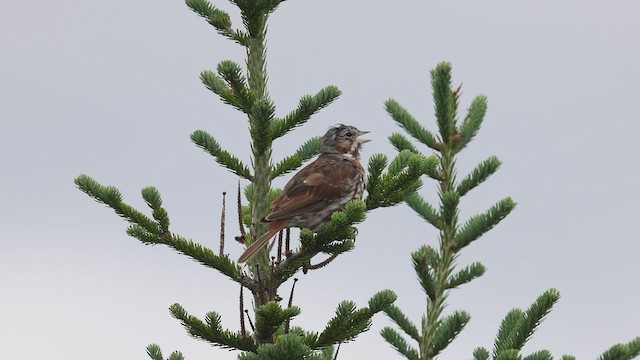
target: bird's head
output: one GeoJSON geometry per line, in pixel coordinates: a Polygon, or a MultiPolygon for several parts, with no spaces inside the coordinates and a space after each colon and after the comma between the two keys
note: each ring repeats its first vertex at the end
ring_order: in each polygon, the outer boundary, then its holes
{"type": "Polygon", "coordinates": [[[368,131],[362,131],[353,126],[344,125],[340,124],[328,130],[326,134],[323,137],[321,149],[321,153],[330,153],[347,154],[352,156],[357,159],[363,144],[371,140],[358,138],[362,135],[369,133],[368,131]]]}

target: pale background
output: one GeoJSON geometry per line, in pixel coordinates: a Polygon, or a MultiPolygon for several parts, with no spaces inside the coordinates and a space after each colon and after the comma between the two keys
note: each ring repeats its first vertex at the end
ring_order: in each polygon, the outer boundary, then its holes
{"type": "MultiPolygon", "coordinates": [[[[324,133],[328,127],[342,121],[372,131],[363,158],[377,152],[394,153],[385,137],[399,129],[383,111],[383,101],[393,96],[431,129],[435,129],[427,71],[444,59],[453,62],[455,84],[464,83],[463,108],[479,93],[487,94],[491,105],[481,133],[459,160],[461,176],[481,159],[496,154],[504,163],[501,171],[462,200],[463,219],[510,195],[519,203],[513,215],[461,254],[459,264],[481,261],[489,268],[486,275],[450,294],[449,309],[469,310],[473,320],[443,354],[442,359],[469,359],[475,346],[490,347],[502,317],[513,307],[526,307],[544,290],[556,286],[563,298],[526,347],[525,354],[545,347],[558,356],[568,352],[584,359],[594,358],[611,345],[640,335],[638,275],[640,248],[638,141],[639,124],[638,87],[640,80],[640,3],[633,1],[349,1],[289,0],[272,16],[269,28],[269,89],[281,116],[293,108],[300,97],[333,83],[345,93],[337,102],[314,117],[308,125],[274,144],[274,160],[279,160],[310,137],[324,133]]],[[[160,343],[166,355],[178,348],[189,359],[234,359],[237,355],[189,338],[166,308],[177,301],[198,317],[213,309],[222,313],[224,325],[237,330],[237,284],[164,247],[146,247],[123,233],[127,225],[112,212],[74,188],[73,179],[82,172],[121,189],[127,202],[145,210],[138,190],[151,184],[159,187],[171,216],[174,231],[216,249],[222,191],[234,193],[237,179],[189,142],[189,134],[198,128],[211,132],[224,147],[250,163],[246,120],[198,83],[198,73],[228,58],[243,64],[243,49],[220,36],[180,1],[3,1],[0,11],[0,359],[145,359],[146,344],[160,343]]],[[[423,243],[435,244],[434,230],[404,206],[373,211],[361,226],[356,250],[341,257],[327,269],[300,276],[295,302],[303,311],[294,324],[320,331],[341,299],[351,299],[363,306],[375,291],[390,287],[400,295],[397,303],[417,322],[424,309],[424,297],[411,267],[409,254],[423,243]]],[[[390,322],[382,315],[375,317],[372,330],[341,349],[341,359],[401,359],[377,333],[390,322]]],[[[215,1],[241,25],[229,2],[215,1]]],[[[435,183],[427,183],[421,193],[434,200],[435,183]]],[[[233,258],[242,252],[236,244],[226,244],[233,258]]],[[[227,233],[236,235],[235,226],[228,226],[227,233]]]]}

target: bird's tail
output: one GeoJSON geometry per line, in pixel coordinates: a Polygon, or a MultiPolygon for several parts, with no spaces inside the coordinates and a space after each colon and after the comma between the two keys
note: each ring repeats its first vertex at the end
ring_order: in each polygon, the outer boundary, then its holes
{"type": "Polygon", "coordinates": [[[255,242],[248,247],[238,260],[241,263],[249,261],[260,249],[268,243],[270,239],[274,236],[286,226],[286,221],[275,221],[271,223],[270,229],[255,242]]]}

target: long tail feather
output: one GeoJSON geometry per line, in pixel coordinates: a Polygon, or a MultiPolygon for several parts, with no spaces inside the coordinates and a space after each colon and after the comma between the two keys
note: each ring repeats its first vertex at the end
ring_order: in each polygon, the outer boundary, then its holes
{"type": "Polygon", "coordinates": [[[285,228],[286,224],[286,221],[274,221],[271,225],[270,229],[255,242],[248,247],[238,260],[239,263],[247,262],[264,246],[268,243],[271,238],[275,236],[278,232],[285,228]]]}

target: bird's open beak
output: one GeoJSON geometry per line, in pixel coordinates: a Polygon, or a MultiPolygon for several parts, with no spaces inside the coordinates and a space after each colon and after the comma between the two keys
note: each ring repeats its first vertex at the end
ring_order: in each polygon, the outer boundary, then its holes
{"type": "MultiPolygon", "coordinates": [[[[359,137],[357,141],[361,144],[362,144],[372,141],[369,139],[361,139],[359,137]]],[[[358,137],[362,135],[364,135],[370,133],[369,131],[359,131],[358,133],[358,137]]]]}

